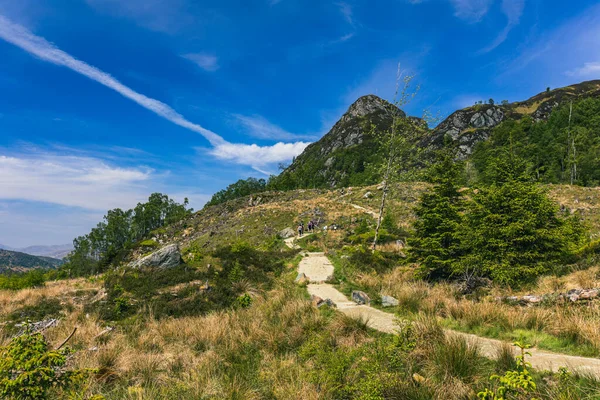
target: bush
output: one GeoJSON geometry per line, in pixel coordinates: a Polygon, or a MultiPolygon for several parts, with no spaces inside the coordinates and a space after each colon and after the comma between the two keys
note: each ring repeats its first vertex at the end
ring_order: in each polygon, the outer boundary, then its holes
{"type": "Polygon", "coordinates": [[[47,277],[44,271],[38,270],[33,270],[25,273],[5,275],[0,275],[0,289],[18,290],[26,288],[39,287],[44,285],[47,277]]]}

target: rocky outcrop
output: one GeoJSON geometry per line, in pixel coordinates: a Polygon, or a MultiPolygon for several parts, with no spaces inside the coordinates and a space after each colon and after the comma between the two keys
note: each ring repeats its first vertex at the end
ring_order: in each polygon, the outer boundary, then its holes
{"type": "Polygon", "coordinates": [[[285,182],[292,181],[299,187],[323,187],[327,188],[349,186],[349,177],[353,174],[363,172],[367,165],[375,161],[378,151],[378,146],[372,131],[372,126],[379,132],[385,132],[389,130],[395,117],[402,118],[406,117],[405,113],[389,102],[374,95],[361,96],[350,106],[347,111],[335,124],[330,131],[318,141],[308,146],[276,180],[285,182]]]}
{"type": "Polygon", "coordinates": [[[477,104],[454,112],[434,129],[431,136],[425,139],[422,145],[435,148],[444,145],[444,137],[449,137],[458,144],[461,156],[465,158],[471,153],[475,144],[488,138],[493,128],[508,119],[519,120],[525,116],[529,116],[536,121],[547,120],[555,108],[569,101],[587,97],[600,97],[600,80],[584,82],[566,87],[553,90],[548,90],[521,102],[494,104],[477,104]]]}
{"type": "Polygon", "coordinates": [[[140,259],[130,263],[129,266],[135,268],[151,267],[154,268],[171,268],[176,267],[183,263],[178,244],[171,244],[160,249],[140,259]]]}

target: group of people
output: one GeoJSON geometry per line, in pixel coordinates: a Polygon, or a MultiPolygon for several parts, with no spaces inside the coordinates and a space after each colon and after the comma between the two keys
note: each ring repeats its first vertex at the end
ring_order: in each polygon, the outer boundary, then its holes
{"type": "MultiPolygon", "coordinates": [[[[316,223],[312,220],[308,222],[307,228],[307,232],[310,233],[314,232],[314,230],[316,227],[316,223]]],[[[298,226],[298,234],[300,237],[304,234],[305,226],[304,228],[304,223],[302,220],[298,226]]]]}

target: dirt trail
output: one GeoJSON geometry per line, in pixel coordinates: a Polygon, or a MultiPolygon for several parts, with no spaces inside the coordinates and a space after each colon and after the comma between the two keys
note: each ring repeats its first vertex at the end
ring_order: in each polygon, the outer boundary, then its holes
{"type": "MultiPolygon", "coordinates": [[[[398,328],[395,315],[374,308],[366,305],[358,305],[349,299],[332,285],[323,282],[334,273],[334,267],[323,253],[306,253],[297,270],[306,274],[310,282],[307,287],[308,292],[323,299],[330,299],[337,307],[339,311],[353,318],[359,318],[367,322],[368,326],[379,331],[387,333],[395,333],[398,328]]],[[[570,370],[576,370],[600,378],[600,359],[572,356],[549,352],[533,348],[528,350],[533,355],[529,359],[533,367],[539,370],[550,370],[557,373],[560,367],[566,367],[570,370]]],[[[503,342],[498,340],[485,338],[446,329],[446,334],[460,336],[475,344],[480,350],[481,354],[489,358],[495,358],[498,350],[503,342]]],[[[295,243],[295,238],[285,239],[286,244],[292,248],[299,248],[295,243]]],[[[515,355],[518,349],[514,348],[515,355]]]]}

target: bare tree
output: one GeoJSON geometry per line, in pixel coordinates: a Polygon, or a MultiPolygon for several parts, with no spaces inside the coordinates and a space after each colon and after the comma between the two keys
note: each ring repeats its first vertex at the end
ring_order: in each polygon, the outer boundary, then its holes
{"type": "Polygon", "coordinates": [[[406,152],[413,143],[409,143],[406,133],[412,128],[415,128],[415,122],[404,117],[398,110],[410,103],[419,91],[418,85],[412,92],[410,87],[415,76],[411,75],[402,76],[402,72],[398,63],[395,92],[393,102],[390,106],[392,117],[392,124],[389,132],[379,132],[381,142],[387,150],[387,158],[383,168],[382,197],[380,205],[372,248],[374,250],[376,249],[387,199],[390,188],[390,182],[392,177],[398,168],[398,161],[402,161],[406,152]]]}

